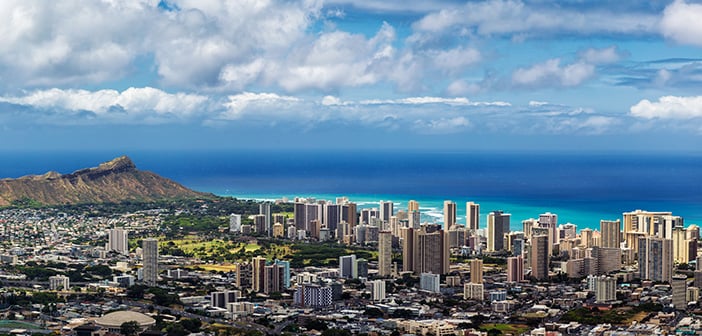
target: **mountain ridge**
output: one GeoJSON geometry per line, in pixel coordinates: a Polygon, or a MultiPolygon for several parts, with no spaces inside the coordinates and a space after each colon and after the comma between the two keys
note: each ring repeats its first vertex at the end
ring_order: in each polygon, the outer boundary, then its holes
{"type": "Polygon", "coordinates": [[[17,178],[6,178],[0,179],[0,206],[7,206],[19,200],[29,199],[45,205],[116,202],[127,201],[157,201],[155,200],[212,197],[212,195],[191,190],[172,180],[160,176],[152,172],[139,170],[131,159],[127,156],[122,156],[102,163],[96,167],[80,169],[68,174],[63,174],[53,171],[40,175],[28,175],[17,178]]]}

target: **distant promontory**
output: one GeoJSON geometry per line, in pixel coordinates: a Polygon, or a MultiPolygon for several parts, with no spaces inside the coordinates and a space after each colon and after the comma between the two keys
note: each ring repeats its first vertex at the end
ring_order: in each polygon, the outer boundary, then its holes
{"type": "Polygon", "coordinates": [[[116,202],[131,201],[150,201],[206,197],[213,197],[213,195],[197,192],[187,188],[176,182],[151,172],[138,170],[132,160],[126,156],[122,156],[101,164],[97,167],[81,169],[69,174],[61,174],[52,171],[41,175],[29,175],[14,179],[10,178],[0,179],[0,206],[7,206],[22,200],[27,200],[45,205],[116,202]]]}

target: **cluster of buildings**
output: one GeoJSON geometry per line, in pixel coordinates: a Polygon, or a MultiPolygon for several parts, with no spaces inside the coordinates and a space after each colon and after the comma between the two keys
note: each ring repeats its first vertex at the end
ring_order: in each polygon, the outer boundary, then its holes
{"type": "MultiPolygon", "coordinates": [[[[260,203],[259,213],[246,218],[234,213],[229,218],[229,232],[248,240],[250,236],[310,242],[336,242],[373,251],[373,258],[359,258],[353,254],[338,256],[338,265],[292,269],[289,261],[255,256],[235,264],[231,273],[218,274],[182,269],[184,264],[204,262],[181,257],[159,255],[158,240],[145,238],[135,252],[130,251],[129,238],[134,231],[143,237],[158,232],[162,217],[158,211],[113,216],[109,218],[81,217],[42,210],[0,211],[0,261],[9,264],[28,260],[65,261],[78,254],[76,249],[99,260],[118,259],[117,264],[141,261],[134,277],[129,269],[111,282],[126,288],[136,283],[169,288],[192,288],[186,293],[178,293],[187,309],[207,311],[208,315],[233,321],[264,316],[277,321],[302,320],[318,315],[331,326],[362,332],[386,333],[395,329],[412,334],[483,335],[481,331],[462,328],[477,318],[491,322],[517,322],[537,318],[550,323],[529,331],[533,336],[590,333],[594,335],[641,335],[684,330],[681,317],[697,308],[702,284],[702,258],[698,257],[699,228],[695,225],[684,226],[683,218],[668,212],[635,211],[623,213],[621,219],[600,221],[598,230],[578,229],[574,223],[560,223],[557,215],[549,212],[521,221],[520,230],[515,230],[510,213],[495,210],[481,216],[480,205],[471,201],[466,204],[465,224],[459,224],[456,202],[444,201],[442,224],[423,223],[418,202],[410,201],[406,208],[398,209],[392,201],[380,201],[377,208],[362,208],[342,196],[334,202],[295,198],[291,215],[271,213],[270,203],[260,203]],[[579,307],[604,310],[647,303],[660,304],[664,311],[649,317],[636,326],[593,326],[557,322],[565,313],[579,307]],[[101,243],[88,248],[71,243],[77,237],[101,243]],[[382,313],[382,320],[368,316],[367,309],[382,313]],[[198,285],[216,289],[201,296],[198,285]],[[25,233],[41,242],[32,244],[22,238],[25,233]]],[[[66,275],[49,277],[49,290],[65,291],[73,286],[66,275]]],[[[700,325],[694,316],[687,323],[691,326],[700,325]]]]}

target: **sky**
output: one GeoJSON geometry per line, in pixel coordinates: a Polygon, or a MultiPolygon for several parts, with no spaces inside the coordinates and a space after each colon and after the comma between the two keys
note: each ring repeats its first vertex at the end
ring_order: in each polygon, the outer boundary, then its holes
{"type": "Polygon", "coordinates": [[[260,148],[446,150],[702,151],[702,4],[689,1],[586,1],[504,0],[472,1],[436,0],[417,1],[395,0],[107,0],[81,1],[3,0],[0,4],[0,130],[0,150],[256,149],[260,148]]]}

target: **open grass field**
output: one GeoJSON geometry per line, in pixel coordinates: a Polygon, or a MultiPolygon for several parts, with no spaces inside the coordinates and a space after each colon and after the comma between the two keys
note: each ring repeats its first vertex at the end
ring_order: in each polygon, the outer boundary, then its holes
{"type": "Polygon", "coordinates": [[[515,324],[483,324],[479,326],[481,330],[485,330],[487,331],[493,329],[499,330],[503,335],[520,335],[530,329],[527,325],[515,324]]]}
{"type": "Polygon", "coordinates": [[[164,251],[176,249],[180,249],[187,255],[193,256],[204,261],[216,261],[222,263],[230,263],[239,261],[248,260],[252,257],[260,255],[272,260],[272,259],[281,258],[292,253],[292,248],[288,245],[269,244],[266,248],[256,243],[235,242],[220,240],[221,239],[208,240],[192,235],[183,238],[170,240],[161,239],[159,243],[160,248],[164,251]]]}

